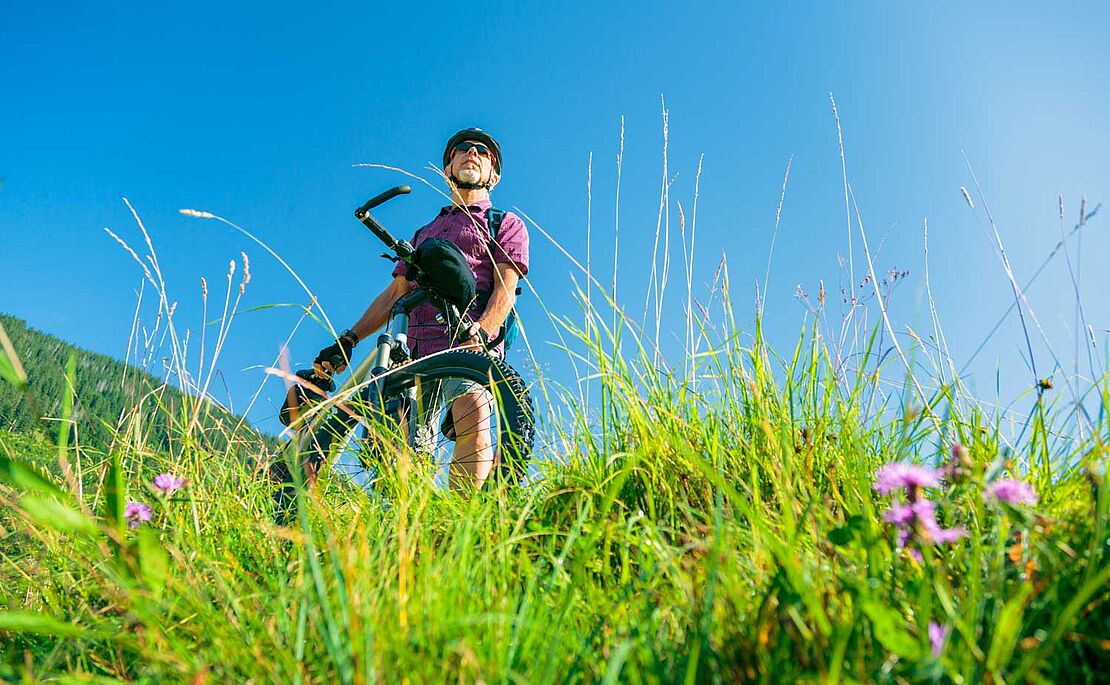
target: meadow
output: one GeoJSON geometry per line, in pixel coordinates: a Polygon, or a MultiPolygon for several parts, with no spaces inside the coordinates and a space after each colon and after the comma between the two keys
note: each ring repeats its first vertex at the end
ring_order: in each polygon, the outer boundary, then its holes
{"type": "MultiPolygon", "coordinates": [[[[557,321],[561,339],[593,387],[588,405],[572,389],[536,383],[530,392],[545,409],[532,477],[523,487],[494,489],[466,499],[433,486],[434,472],[407,459],[380,479],[374,497],[333,473],[306,494],[295,526],[272,524],[271,485],[259,472],[273,445],[231,433],[216,443],[204,431],[236,429],[196,421],[201,405],[161,406],[153,393],[137,393],[106,445],[72,441],[72,391],[62,398],[58,419],[36,434],[0,434],[0,680],[23,683],[494,683],[1049,683],[1106,682],[1110,671],[1110,502],[1105,483],[1110,431],[1110,387],[1105,376],[1059,389],[1047,381],[1030,384],[1021,431],[967,392],[945,351],[940,327],[909,345],[886,315],[889,296],[867,253],[869,300],[837,308],[819,292],[794,347],[777,353],[763,337],[761,306],[749,326],[736,322],[727,268],[718,271],[704,307],[690,307],[687,356],[673,364],[658,350],[659,331],[622,313],[597,282],[580,295],[582,319],[557,321]],[[147,444],[145,427],[153,415],[172,429],[172,448],[147,444]]],[[[18,351],[7,347],[0,359],[4,383],[27,387],[18,351]]],[[[173,327],[173,314],[152,254],[160,325],[173,327]]],[[[237,288],[229,273],[225,321],[235,312],[237,288]]]]}

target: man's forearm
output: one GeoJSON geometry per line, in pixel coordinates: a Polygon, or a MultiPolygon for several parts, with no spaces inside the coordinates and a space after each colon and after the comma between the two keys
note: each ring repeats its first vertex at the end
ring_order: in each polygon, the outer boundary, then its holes
{"type": "Polygon", "coordinates": [[[485,310],[481,316],[478,322],[491,337],[496,336],[509,314],[515,302],[515,293],[499,287],[494,289],[485,310]]]}
{"type": "Polygon", "coordinates": [[[376,297],[356,323],[350,328],[361,340],[383,328],[389,320],[391,309],[398,299],[409,291],[407,281],[394,281],[389,287],[376,297]]]}
{"type": "Polygon", "coordinates": [[[497,335],[515,303],[516,295],[516,287],[519,281],[519,274],[512,265],[504,264],[498,264],[495,271],[493,288],[485,309],[478,322],[491,337],[497,335]]]}

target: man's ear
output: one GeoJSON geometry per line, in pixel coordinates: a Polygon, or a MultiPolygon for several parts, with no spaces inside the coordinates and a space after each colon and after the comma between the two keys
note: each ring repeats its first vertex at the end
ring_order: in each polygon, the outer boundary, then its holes
{"type": "Polygon", "coordinates": [[[491,191],[498,183],[500,179],[500,175],[495,171],[491,171],[489,185],[491,191]]]}

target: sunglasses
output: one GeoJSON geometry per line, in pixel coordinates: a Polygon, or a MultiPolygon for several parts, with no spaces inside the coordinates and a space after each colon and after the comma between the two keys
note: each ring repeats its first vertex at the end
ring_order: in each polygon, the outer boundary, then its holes
{"type": "Polygon", "coordinates": [[[462,142],[453,147],[453,152],[464,154],[468,152],[472,149],[476,149],[478,154],[487,158],[492,159],[493,155],[489,147],[480,143],[466,142],[462,142]]]}

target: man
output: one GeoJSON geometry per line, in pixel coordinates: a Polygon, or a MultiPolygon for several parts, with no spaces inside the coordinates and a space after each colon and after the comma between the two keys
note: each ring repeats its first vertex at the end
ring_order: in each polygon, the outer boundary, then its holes
{"type": "MultiPolygon", "coordinates": [[[[505,213],[495,240],[491,237],[489,221],[490,193],[501,179],[502,161],[501,148],[492,136],[478,128],[467,128],[455,133],[448,141],[443,154],[443,171],[451,192],[452,204],[441,209],[437,217],[418,231],[413,239],[414,247],[431,238],[447,239],[459,246],[475,276],[479,298],[469,313],[490,339],[495,338],[513,307],[518,280],[528,272],[529,240],[525,223],[513,213],[505,213]]],[[[490,433],[492,396],[478,385],[437,388],[438,396],[424,399],[451,401],[451,413],[456,440],[448,481],[453,491],[481,487],[495,465],[490,433]]],[[[323,349],[313,363],[316,373],[330,375],[343,371],[346,365],[334,368],[328,360],[340,353],[349,361],[352,349],[363,339],[386,326],[392,305],[416,285],[408,280],[404,263],[399,263],[393,270],[393,281],[372,302],[357,322],[341,334],[335,344],[323,349]]],[[[408,335],[414,359],[459,346],[430,303],[424,303],[410,314],[408,335]]],[[[427,449],[434,441],[438,425],[413,425],[415,447],[427,449]]],[[[461,346],[478,347],[477,334],[461,346]]],[[[491,352],[504,357],[503,343],[491,352]]]]}

